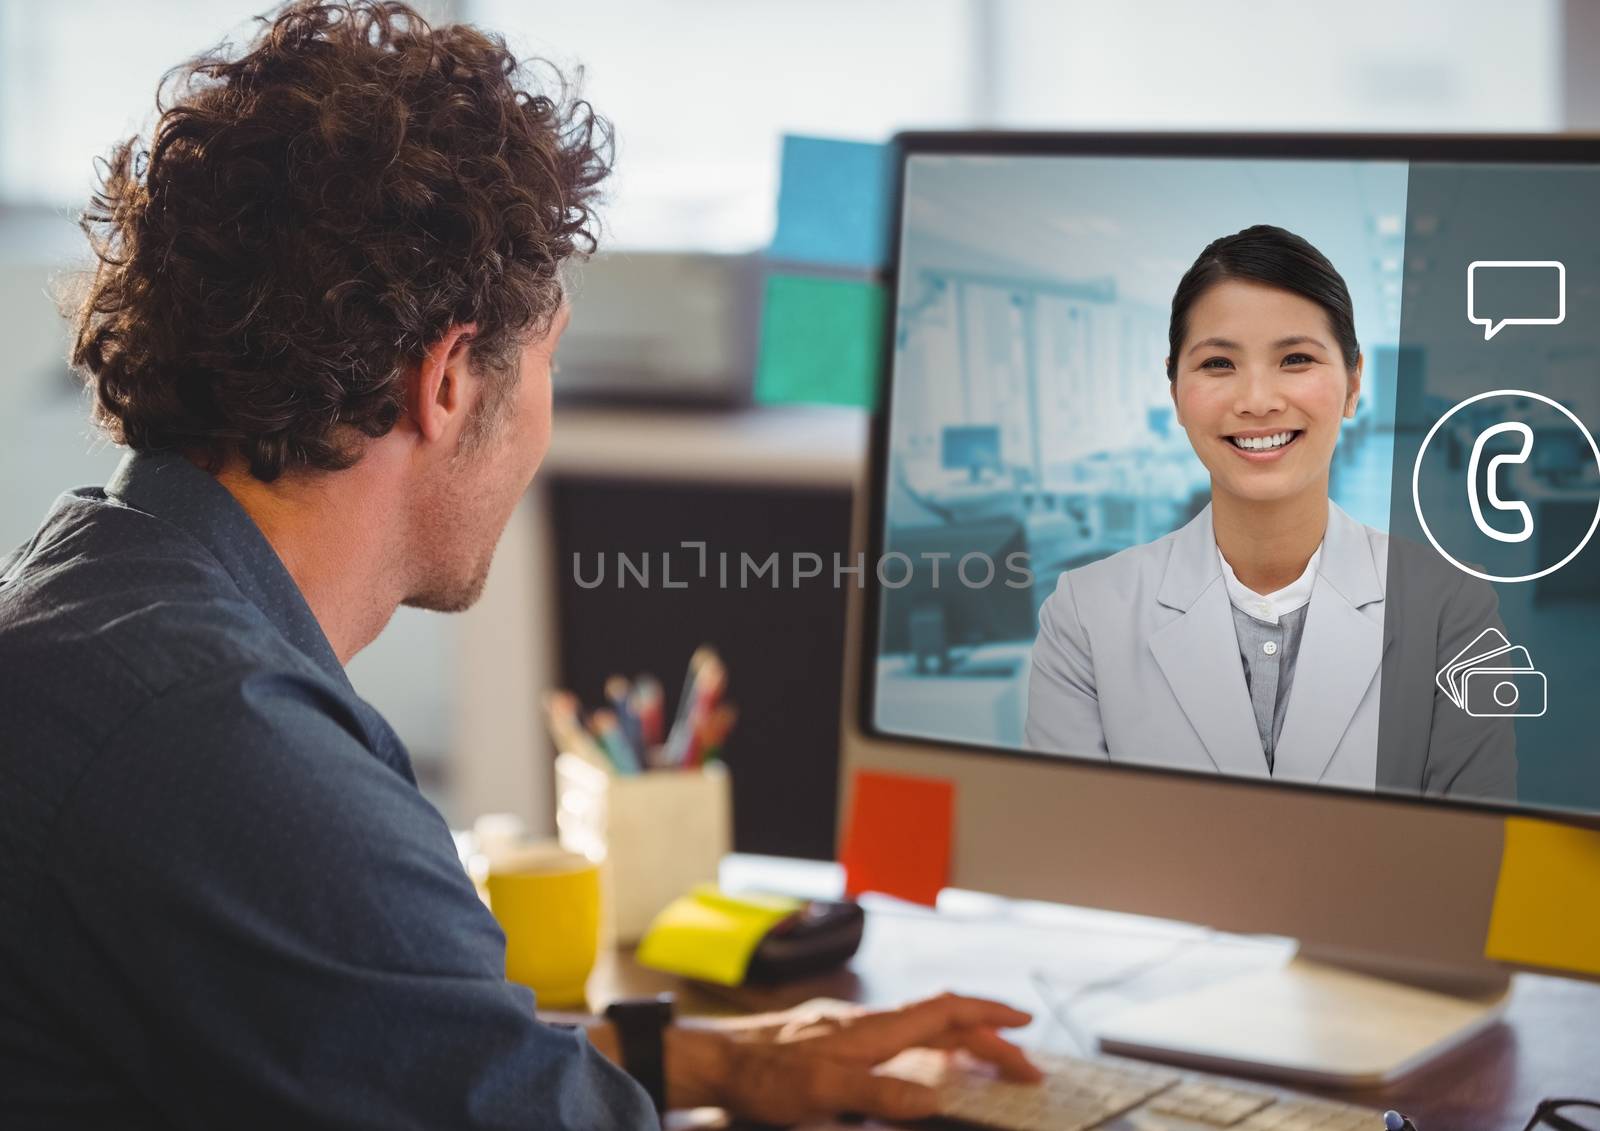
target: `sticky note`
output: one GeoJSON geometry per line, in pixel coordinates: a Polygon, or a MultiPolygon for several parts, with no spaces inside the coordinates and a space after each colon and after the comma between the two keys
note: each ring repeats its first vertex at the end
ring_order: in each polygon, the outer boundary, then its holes
{"type": "Polygon", "coordinates": [[[804,902],[788,897],[760,895],[726,895],[713,884],[703,884],[663,909],[649,927],[635,955],[641,965],[688,977],[729,986],[740,984],[757,947],[773,926],[802,908],[804,902]]]}
{"type": "Polygon", "coordinates": [[[834,266],[876,269],[886,265],[888,257],[892,151],[880,144],[786,135],[783,144],[777,227],[769,253],[772,258],[834,266]]]}
{"type": "Polygon", "coordinates": [[[1487,957],[1521,964],[1600,975],[1600,832],[1525,818],[1507,818],[1501,867],[1485,950],[1487,957]]]}
{"type": "Polygon", "coordinates": [[[952,781],[860,770],[855,776],[851,809],[840,854],[846,873],[846,890],[851,896],[871,890],[931,906],[949,880],[955,793],[952,781]]]}
{"type": "Polygon", "coordinates": [[[760,353],[755,386],[756,400],[763,403],[822,403],[871,408],[877,405],[886,298],[885,288],[877,283],[774,273],[767,281],[762,317],[760,353]]]}

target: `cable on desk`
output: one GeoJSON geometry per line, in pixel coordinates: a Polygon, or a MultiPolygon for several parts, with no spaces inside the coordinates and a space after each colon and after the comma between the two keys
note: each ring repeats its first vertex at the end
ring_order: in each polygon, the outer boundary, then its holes
{"type": "Polygon", "coordinates": [[[1073,1017],[1071,1005],[1087,996],[1116,989],[1172,962],[1201,943],[1215,941],[1216,932],[1208,930],[1199,936],[1183,939],[1164,952],[1131,964],[1113,973],[1079,984],[1064,997],[1053,997],[1050,972],[1037,967],[1030,971],[1029,978],[1052,1020],[1064,1030],[1080,1053],[1091,1056],[1095,1051],[1095,1040],[1073,1017]]]}

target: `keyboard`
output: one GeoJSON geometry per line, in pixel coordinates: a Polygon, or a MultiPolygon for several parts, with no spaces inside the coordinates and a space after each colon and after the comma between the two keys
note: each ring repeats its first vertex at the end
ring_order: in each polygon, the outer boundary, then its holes
{"type": "Polygon", "coordinates": [[[1084,1059],[1029,1052],[1030,1057],[1046,1076],[1041,1084],[1021,1084],[1001,1080],[985,1069],[934,1050],[911,1049],[888,1062],[878,1071],[934,1087],[940,1094],[940,1115],[945,1118],[1005,1131],[1213,1131],[1382,1131],[1384,1124],[1381,1112],[1312,1098],[1289,1096],[1121,1058],[1084,1059]]]}

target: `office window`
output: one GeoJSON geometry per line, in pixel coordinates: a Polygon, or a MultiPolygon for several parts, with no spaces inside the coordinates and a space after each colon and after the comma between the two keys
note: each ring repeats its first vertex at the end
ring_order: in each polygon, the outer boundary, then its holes
{"type": "Polygon", "coordinates": [[[903,127],[970,125],[980,58],[973,50],[976,6],[962,0],[809,0],[803,3],[739,0],[592,0],[568,4],[531,4],[523,0],[467,0],[465,18],[505,32],[514,50],[585,67],[585,92],[617,128],[618,160],[607,219],[615,246],[747,250],[767,243],[773,228],[780,139],[785,131],[879,141],[903,127]]]}
{"type": "MultiPolygon", "coordinates": [[[[619,160],[607,216],[612,246],[743,250],[770,239],[782,132],[874,139],[914,126],[1538,131],[1561,127],[1562,25],[1560,0],[1507,5],[1499,0],[1348,0],[1334,8],[1259,0],[1145,0],[1137,4],[1057,0],[596,0],[563,4],[507,0],[428,0],[420,5],[433,20],[462,19],[505,32],[516,50],[586,67],[585,91],[618,128],[619,160]]],[[[259,0],[71,1],[0,0],[0,203],[78,204],[90,190],[93,158],[149,120],[155,84],[167,66],[230,35],[249,34],[251,14],[271,9],[259,0]]]]}
{"type": "Polygon", "coordinates": [[[250,34],[249,16],[265,7],[259,0],[164,0],[151,4],[111,0],[79,0],[50,4],[26,0],[0,0],[0,202],[61,205],[80,205],[93,186],[94,159],[105,154],[115,142],[148,127],[153,117],[155,86],[168,67],[232,34],[250,34]]]}
{"type": "Polygon", "coordinates": [[[1282,3],[1277,0],[1142,0],[1138,3],[1001,0],[992,5],[993,81],[988,118],[1007,126],[1190,129],[1525,132],[1561,129],[1562,23],[1558,0],[1508,4],[1501,0],[1342,0],[1338,5],[1282,3]]]}
{"type": "Polygon", "coordinates": [[[1560,126],[1560,4],[1550,0],[1509,7],[1498,0],[1430,0],[1424,3],[1354,0],[1334,8],[1259,0],[1148,0],[1135,4],[1057,0],[816,0],[806,3],[749,3],[745,0],[592,0],[582,5],[529,4],[519,0],[463,0],[465,18],[507,31],[515,46],[588,67],[586,90],[619,129],[619,160],[610,213],[614,246],[744,249],[764,245],[772,231],[779,137],[785,131],[881,140],[899,128],[923,125],[949,127],[1543,131],[1560,126]]]}

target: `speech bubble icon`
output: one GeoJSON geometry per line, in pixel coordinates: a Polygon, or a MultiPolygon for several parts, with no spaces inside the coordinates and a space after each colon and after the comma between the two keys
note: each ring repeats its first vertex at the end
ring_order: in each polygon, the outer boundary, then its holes
{"type": "Polygon", "coordinates": [[[1564,321],[1566,310],[1566,269],[1561,261],[1473,261],[1467,267],[1467,314],[1470,322],[1484,327],[1485,341],[1490,340],[1503,328],[1510,325],[1557,325],[1564,321]],[[1552,304],[1555,310],[1554,315],[1530,313],[1543,306],[1547,311],[1552,304]],[[1484,275],[1483,284],[1478,283],[1480,269],[1484,275]]]}

